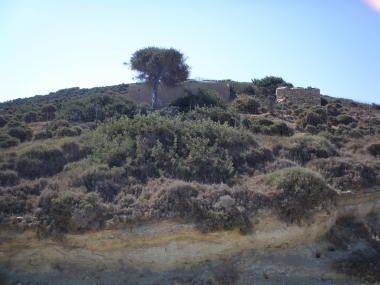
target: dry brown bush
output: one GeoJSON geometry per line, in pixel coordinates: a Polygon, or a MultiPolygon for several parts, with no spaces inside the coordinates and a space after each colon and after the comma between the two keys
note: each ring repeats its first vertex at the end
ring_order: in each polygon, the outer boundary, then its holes
{"type": "MultiPolygon", "coordinates": [[[[266,196],[245,185],[237,185],[230,187],[224,184],[219,184],[207,185],[194,182],[185,182],[171,179],[159,178],[161,179],[151,180],[145,185],[137,185],[124,188],[115,198],[116,207],[115,212],[116,215],[126,215],[126,220],[131,223],[153,220],[170,219],[172,218],[184,220],[196,220],[202,222],[210,218],[211,211],[218,212],[226,222],[220,227],[226,229],[230,229],[238,227],[243,231],[247,230],[251,213],[254,213],[259,207],[270,205],[270,199],[266,196]],[[224,206],[220,199],[225,196],[228,195],[234,200],[235,204],[229,208],[224,206]]],[[[210,226],[211,231],[217,229],[210,226]]]]}
{"type": "Polygon", "coordinates": [[[11,187],[0,187],[0,204],[1,212],[8,215],[14,214],[19,215],[28,214],[34,212],[34,203],[38,198],[42,190],[44,189],[48,182],[46,179],[39,179],[31,182],[29,181],[22,181],[19,185],[11,187]]]}
{"type": "Polygon", "coordinates": [[[3,171],[0,171],[0,186],[12,186],[17,185],[19,178],[16,172],[11,170],[7,170],[3,171]]]}
{"type": "Polygon", "coordinates": [[[368,152],[372,155],[376,157],[379,155],[380,155],[380,143],[371,143],[373,144],[369,144],[366,149],[367,149],[368,152]]]}
{"type": "Polygon", "coordinates": [[[310,160],[318,158],[325,158],[339,155],[332,143],[326,138],[320,136],[302,135],[298,135],[288,139],[281,150],[276,151],[274,152],[278,152],[278,156],[298,163],[302,165],[306,164],[310,160]]]}
{"type": "Polygon", "coordinates": [[[339,189],[344,190],[359,190],[380,182],[380,177],[379,173],[380,169],[380,163],[378,162],[369,160],[357,159],[358,156],[354,157],[341,157],[339,158],[335,157],[323,159],[316,159],[309,162],[306,166],[309,168],[320,173],[326,180],[326,182],[339,189]]]}

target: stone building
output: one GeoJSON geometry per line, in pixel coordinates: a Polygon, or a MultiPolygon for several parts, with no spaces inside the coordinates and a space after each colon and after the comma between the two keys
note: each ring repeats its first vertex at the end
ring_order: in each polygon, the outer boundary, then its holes
{"type": "Polygon", "coordinates": [[[306,103],[310,105],[316,105],[320,106],[321,104],[321,100],[320,89],[316,88],[309,87],[305,88],[297,87],[298,88],[281,87],[276,88],[276,93],[277,99],[283,99],[287,96],[287,101],[294,103],[292,104],[302,105],[300,104],[306,103]]]}
{"type": "MultiPolygon", "coordinates": [[[[229,101],[230,99],[230,81],[226,80],[218,81],[200,81],[190,80],[179,84],[173,88],[165,88],[160,86],[158,90],[157,103],[157,109],[160,109],[166,107],[174,100],[181,97],[188,95],[184,90],[188,90],[196,94],[199,88],[204,89],[212,89],[219,93],[224,100],[229,101]]],[[[137,83],[135,84],[130,84],[128,91],[128,98],[137,102],[145,102],[151,104],[152,96],[151,89],[144,84],[137,83]]]]}

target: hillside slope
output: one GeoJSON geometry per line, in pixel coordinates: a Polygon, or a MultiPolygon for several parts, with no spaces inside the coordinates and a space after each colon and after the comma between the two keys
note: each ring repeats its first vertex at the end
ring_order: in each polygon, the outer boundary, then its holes
{"type": "MultiPolygon", "coordinates": [[[[259,213],[268,211],[279,221],[290,227],[310,227],[315,224],[319,212],[335,213],[342,195],[377,195],[380,185],[380,163],[377,157],[380,153],[380,107],[376,105],[365,105],[353,101],[322,96],[321,106],[297,105],[288,102],[276,106],[275,116],[269,115],[266,97],[238,93],[233,102],[221,102],[212,91],[201,91],[172,106],[149,114],[147,105],[126,100],[127,84],[86,90],[74,88],[66,89],[44,96],[16,100],[0,104],[0,182],[0,220],[2,231],[31,231],[36,238],[63,241],[69,236],[95,234],[110,228],[110,223],[120,229],[134,228],[155,223],[176,222],[185,226],[194,222],[196,232],[205,236],[232,232],[255,237],[259,213]],[[197,102],[191,106],[183,102],[197,102]]],[[[380,254],[375,239],[378,230],[375,226],[365,233],[370,254],[361,255],[362,259],[368,260],[380,254]]],[[[331,241],[344,239],[345,225],[327,234],[331,241]]],[[[338,266],[336,270],[361,277],[367,268],[355,273],[338,266]]],[[[375,273],[368,281],[380,281],[375,273]]],[[[332,223],[326,228],[328,233],[332,223]]]]}

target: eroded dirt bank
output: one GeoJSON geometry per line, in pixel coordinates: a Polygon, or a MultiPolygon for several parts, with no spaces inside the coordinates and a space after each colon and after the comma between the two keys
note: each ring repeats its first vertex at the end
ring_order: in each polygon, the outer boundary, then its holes
{"type": "MultiPolygon", "coordinates": [[[[371,214],[380,212],[380,193],[368,193],[359,195],[343,194],[336,208],[332,207],[329,212],[321,211],[316,214],[314,223],[302,226],[288,225],[281,221],[271,211],[263,209],[253,218],[254,228],[252,234],[242,235],[237,231],[228,231],[205,234],[201,233],[195,224],[180,224],[172,222],[145,225],[132,229],[109,229],[98,232],[88,233],[84,235],[67,235],[63,242],[59,242],[49,239],[36,239],[34,231],[26,231],[22,234],[9,230],[1,231],[0,260],[2,269],[8,272],[15,272],[20,271],[29,273],[48,274],[55,272],[64,272],[72,268],[91,268],[97,270],[111,270],[115,272],[124,272],[130,270],[156,272],[162,272],[172,270],[182,270],[228,259],[235,255],[244,252],[255,250],[259,252],[269,248],[295,248],[306,244],[305,251],[311,256],[315,250],[309,247],[328,231],[338,218],[346,216],[361,218],[371,214]]],[[[286,266],[278,264],[276,260],[277,267],[286,266]]]]}

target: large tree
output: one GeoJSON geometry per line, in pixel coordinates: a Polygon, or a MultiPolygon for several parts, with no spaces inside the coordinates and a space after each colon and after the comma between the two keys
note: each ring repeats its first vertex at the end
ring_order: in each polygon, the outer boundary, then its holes
{"type": "Polygon", "coordinates": [[[129,63],[123,63],[130,67],[133,71],[139,72],[135,78],[142,82],[144,82],[152,89],[152,100],[151,111],[154,111],[156,107],[158,88],[159,84],[171,88],[175,86],[175,84],[182,82],[188,79],[190,71],[190,67],[185,62],[186,58],[181,52],[173,48],[168,49],[155,47],[146,47],[148,48],[143,48],[135,52],[132,56],[129,63]]]}

